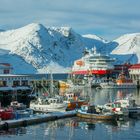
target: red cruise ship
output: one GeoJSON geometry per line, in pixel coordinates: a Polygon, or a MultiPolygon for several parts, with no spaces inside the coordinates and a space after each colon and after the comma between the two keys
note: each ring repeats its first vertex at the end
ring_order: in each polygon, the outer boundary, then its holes
{"type": "Polygon", "coordinates": [[[87,50],[87,48],[84,52],[84,56],[80,59],[75,61],[73,66],[72,69],[72,74],[79,75],[89,75],[87,74],[93,75],[91,74],[103,75],[111,73],[114,68],[113,61],[114,63],[115,59],[108,56],[108,55],[97,53],[96,48],[97,47],[92,48],[91,50],[87,50]]]}

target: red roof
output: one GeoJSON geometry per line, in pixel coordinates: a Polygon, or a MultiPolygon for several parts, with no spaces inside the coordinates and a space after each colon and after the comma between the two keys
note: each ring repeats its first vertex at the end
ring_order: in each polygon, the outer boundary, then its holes
{"type": "Polygon", "coordinates": [[[8,63],[0,63],[0,65],[8,66],[12,66],[8,63]]]}
{"type": "Polygon", "coordinates": [[[135,64],[133,65],[128,69],[140,69],[140,64],[135,64]]]}

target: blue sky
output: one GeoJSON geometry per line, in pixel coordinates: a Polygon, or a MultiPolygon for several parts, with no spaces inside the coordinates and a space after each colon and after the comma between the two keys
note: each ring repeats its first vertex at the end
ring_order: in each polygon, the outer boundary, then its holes
{"type": "Polygon", "coordinates": [[[69,26],[73,28],[77,33],[82,34],[95,34],[106,39],[111,40],[116,38],[122,35],[127,33],[131,33],[140,32],[140,0],[0,0],[0,29],[13,29],[21,27],[34,22],[40,23],[48,27],[53,26],[69,26]]]}

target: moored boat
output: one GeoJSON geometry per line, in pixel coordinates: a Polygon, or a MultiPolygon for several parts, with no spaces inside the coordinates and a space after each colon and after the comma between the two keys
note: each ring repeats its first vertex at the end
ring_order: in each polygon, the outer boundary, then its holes
{"type": "Polygon", "coordinates": [[[15,110],[21,110],[26,109],[26,105],[22,103],[20,103],[17,101],[13,101],[10,103],[10,107],[14,109],[15,110]]]}
{"type": "Polygon", "coordinates": [[[105,105],[99,105],[98,107],[105,110],[106,111],[111,111],[118,115],[118,117],[125,117],[129,115],[129,112],[127,106],[128,106],[128,102],[125,100],[118,100],[118,101],[106,103],[105,105]]]}
{"type": "Polygon", "coordinates": [[[140,106],[138,106],[135,102],[135,100],[130,97],[129,98],[121,99],[119,99],[113,102],[106,103],[106,104],[102,106],[97,106],[99,107],[106,110],[113,111],[115,114],[123,116],[127,116],[140,115],[140,106]]]}
{"type": "Polygon", "coordinates": [[[112,112],[104,112],[100,110],[94,106],[92,106],[84,105],[80,107],[82,108],[77,111],[77,116],[83,118],[91,119],[104,120],[115,120],[117,116],[112,112]]]}
{"type": "Polygon", "coordinates": [[[26,104],[20,103],[17,101],[12,101],[10,105],[10,106],[13,110],[14,114],[14,118],[17,119],[21,118],[30,117],[32,114],[33,116],[33,110],[29,108],[26,107],[28,106],[24,105],[26,104]]]}
{"type": "Polygon", "coordinates": [[[12,109],[13,108],[1,108],[0,111],[0,116],[1,120],[7,120],[15,118],[14,117],[14,113],[12,109]]]}
{"type": "Polygon", "coordinates": [[[88,100],[87,102],[86,100],[81,98],[80,96],[76,95],[76,93],[71,92],[67,93],[66,94],[66,100],[63,101],[67,104],[67,110],[72,110],[80,108],[82,105],[87,105],[88,104],[88,100]]]}
{"type": "Polygon", "coordinates": [[[116,81],[107,81],[100,83],[101,88],[110,89],[117,89],[115,88],[120,89],[122,89],[131,88],[129,89],[133,88],[137,88],[137,84],[130,79],[131,78],[126,78],[125,74],[123,73],[121,73],[116,81]]]}
{"type": "Polygon", "coordinates": [[[63,100],[61,97],[57,96],[55,97],[38,97],[37,100],[34,100],[30,102],[30,108],[34,110],[35,111],[44,112],[48,113],[48,112],[65,111],[67,107],[67,105],[63,100]]]}

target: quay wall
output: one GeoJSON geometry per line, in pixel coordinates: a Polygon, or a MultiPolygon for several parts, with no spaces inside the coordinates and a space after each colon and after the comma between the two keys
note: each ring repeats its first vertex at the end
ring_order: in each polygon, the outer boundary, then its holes
{"type": "Polygon", "coordinates": [[[11,120],[1,121],[0,126],[0,130],[8,130],[10,128],[20,127],[30,125],[41,123],[50,121],[54,121],[58,119],[69,118],[67,117],[72,117],[76,116],[76,112],[74,111],[70,111],[66,112],[59,112],[47,114],[39,115],[35,115],[31,117],[19,119],[17,120],[11,120]]]}

